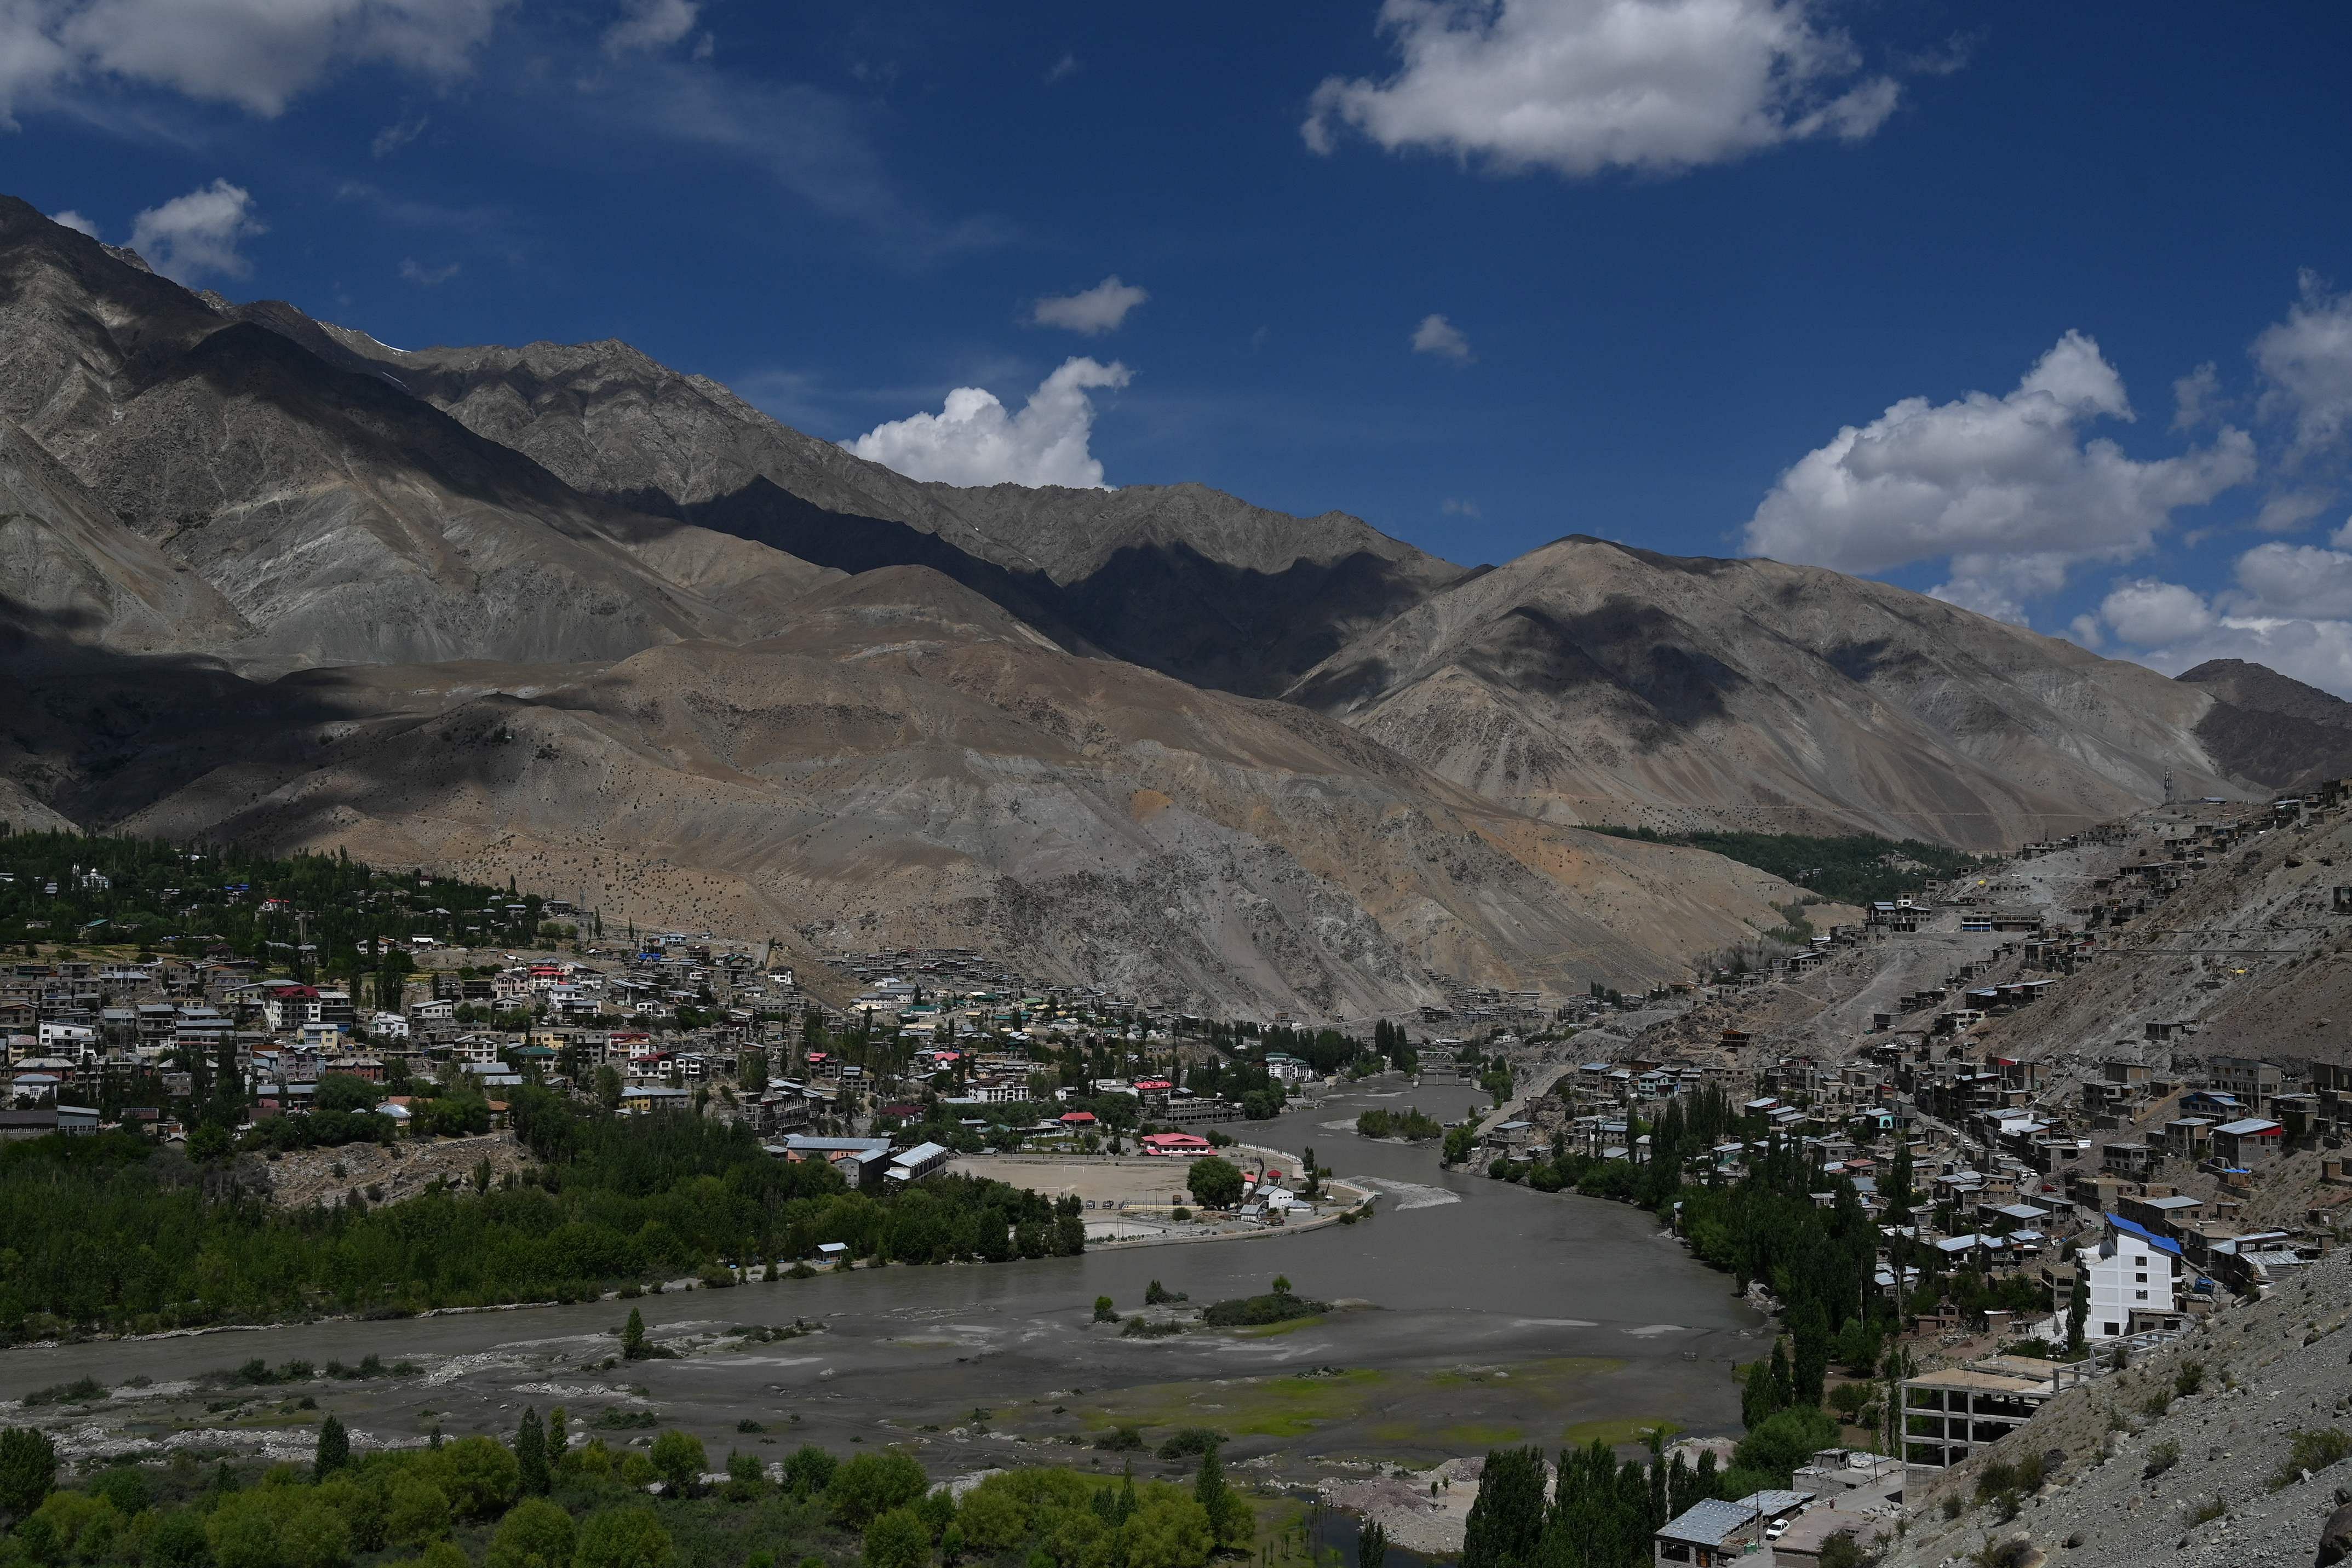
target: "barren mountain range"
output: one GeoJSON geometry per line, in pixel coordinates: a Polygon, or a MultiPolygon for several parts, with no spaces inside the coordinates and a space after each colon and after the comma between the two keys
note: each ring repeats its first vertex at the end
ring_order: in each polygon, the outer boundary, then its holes
{"type": "MultiPolygon", "coordinates": [[[[1686,560],[1571,538],[1491,570],[1445,563],[1338,512],[1299,519],[1197,486],[1087,490],[919,484],[772,421],[714,382],[669,371],[620,342],[399,350],[278,302],[232,306],[0,197],[0,633],[19,701],[0,741],[0,818],[307,845],[523,880],[639,920],[778,936],[797,955],[914,943],[979,946],[1026,969],[1202,1008],[1362,1017],[1439,999],[1441,979],[1559,991],[1663,978],[1775,923],[1799,890],[1714,855],[1580,831],[1580,822],[1873,831],[1990,849],[2072,829],[2179,789],[2235,795],[2299,776],[2312,758],[2258,739],[2282,711],[2245,682],[2176,681],[1884,585],[1767,561],[1686,560]]],[[[2294,721],[2342,742],[2352,730],[2301,713],[2294,721]]]]}

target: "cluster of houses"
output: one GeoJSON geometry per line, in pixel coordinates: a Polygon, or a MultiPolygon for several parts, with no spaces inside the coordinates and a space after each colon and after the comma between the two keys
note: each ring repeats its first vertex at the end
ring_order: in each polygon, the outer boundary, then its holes
{"type": "MultiPolygon", "coordinates": [[[[2315,1062],[2303,1069],[2220,1052],[2178,1081],[2120,1053],[2085,1083],[2081,1111],[2059,1116],[2037,1109],[2049,1088],[2045,1063],[1951,1053],[1933,1034],[1874,1040],[1853,1061],[1832,1063],[1801,1055],[1737,1073],[1728,1061],[1591,1061],[1566,1071],[1551,1092],[1484,1134],[1488,1153],[1540,1154],[1552,1147],[1645,1164],[1652,1138],[1630,1130],[1656,1121],[1670,1102],[1709,1084],[1738,1096],[1738,1108],[1851,1182],[1869,1211],[1885,1212],[1882,1186],[1898,1148],[1908,1150],[1916,1201],[1908,1224],[1886,1223],[1876,1286],[1891,1299],[1916,1291],[1928,1264],[1948,1276],[1967,1268],[1990,1281],[2021,1273],[2046,1284],[2059,1310],[2036,1322],[1988,1313],[1993,1342],[2067,1337],[2066,1310],[2079,1271],[2087,1285],[2087,1341],[2146,1345],[2236,1296],[2261,1296],[2337,1243],[2344,1200],[2352,1199],[2352,1160],[2325,1149],[2352,1134],[2352,1070],[2315,1062]],[[2291,1225],[2253,1223],[2246,1211],[2263,1175],[2294,1145],[2319,1145],[2322,1197],[2291,1225]],[[2117,1132],[2153,1120],[2163,1129],[2156,1138],[2117,1132]]],[[[2021,1421],[2051,1393],[2047,1362],[1993,1371],[1979,1395],[2021,1421]],[[2009,1385],[2039,1378],[2032,1394],[2009,1385]]],[[[1970,1436],[1922,1439],[1915,1462],[1951,1463],[1999,1432],[1989,1417],[1964,1424],[1970,1436]]],[[[1911,1329],[1948,1344],[1974,1338],[1948,1301],[1916,1312],[1911,1329]]],[[[1733,1138],[1697,1157],[1736,1179],[1759,1145],[1733,1138]]],[[[1737,1030],[1726,1031],[1725,1057],[1754,1042],[1737,1030]]]]}

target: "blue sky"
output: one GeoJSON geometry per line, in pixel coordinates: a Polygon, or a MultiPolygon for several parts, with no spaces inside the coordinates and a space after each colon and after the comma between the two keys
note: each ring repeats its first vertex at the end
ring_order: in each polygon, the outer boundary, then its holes
{"type": "Polygon", "coordinates": [[[2235,653],[2352,694],[2352,14],[2334,5],[2098,7],[1744,0],[1340,0],[1319,5],[768,5],[741,0],[29,0],[0,16],[1,186],[232,298],[278,297],[396,344],[624,338],[677,368],[718,377],[787,422],[929,476],[1126,484],[1197,479],[1293,512],[1341,508],[1459,562],[1495,560],[1583,531],[1679,553],[1765,553],[1869,572],[2168,668],[2235,653]]]}

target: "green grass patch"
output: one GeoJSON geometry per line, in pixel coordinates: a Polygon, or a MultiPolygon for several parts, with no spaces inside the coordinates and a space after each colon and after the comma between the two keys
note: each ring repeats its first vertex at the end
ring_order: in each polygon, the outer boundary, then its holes
{"type": "Polygon", "coordinates": [[[1374,1369],[1354,1369],[1323,1375],[1287,1375],[1207,1382],[1196,1381],[1143,1385],[1113,1393],[1070,1412],[1089,1430],[1129,1425],[1147,1430],[1210,1425],[1236,1436],[1303,1437],[1323,1426],[1360,1416],[1388,1375],[1374,1369]]]}
{"type": "Polygon", "coordinates": [[[1577,1447],[1586,1447],[1597,1440],[1613,1448],[1646,1443],[1651,1430],[1658,1430],[1663,1440],[1671,1441],[1682,1429],[1678,1424],[1663,1418],[1631,1416],[1622,1416],[1577,1422],[1567,1427],[1561,1432],[1562,1442],[1577,1447]]]}
{"type": "Polygon", "coordinates": [[[1500,1423],[1465,1422],[1436,1427],[1410,1421],[1379,1423],[1369,1430],[1378,1442],[1404,1446],[1425,1447],[1438,1445],[1461,1449],[1490,1448],[1518,1443],[1526,1437],[1524,1427],[1500,1423]]]}
{"type": "Polygon", "coordinates": [[[1274,1323],[1254,1326],[1233,1331],[1238,1337],[1259,1338],[1276,1337],[1322,1324],[1327,1320],[1323,1315],[1318,1314],[1274,1323]]]}

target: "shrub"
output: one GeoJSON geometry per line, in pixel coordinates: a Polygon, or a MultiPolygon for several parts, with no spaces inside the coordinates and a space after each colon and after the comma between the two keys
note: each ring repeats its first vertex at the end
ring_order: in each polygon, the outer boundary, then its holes
{"type": "Polygon", "coordinates": [[[107,1385],[89,1376],[86,1375],[69,1383],[58,1385],[36,1390],[25,1396],[23,1403],[28,1407],[59,1404],[74,1404],[89,1403],[104,1399],[110,1392],[107,1385]]]}
{"type": "Polygon", "coordinates": [[[837,1467],[825,1490],[834,1520],[845,1527],[859,1530],[884,1512],[911,1503],[929,1489],[928,1478],[920,1464],[910,1457],[896,1453],[862,1454],[837,1467]]]}
{"type": "Polygon", "coordinates": [[[0,1512],[21,1519],[37,1510],[54,1486],[58,1464],[54,1445],[46,1433],[26,1427],[0,1430],[0,1512]]]}
{"type": "Polygon", "coordinates": [[[1163,1441],[1157,1450],[1157,1457],[1164,1460],[1190,1458],[1203,1454],[1225,1441],[1224,1434],[1213,1428],[1199,1427],[1186,1427],[1179,1430],[1163,1441]]]}
{"type": "Polygon", "coordinates": [[[922,1519],[910,1508],[898,1507],[879,1514],[866,1526],[863,1538],[864,1559],[866,1568],[921,1568],[930,1555],[931,1534],[922,1519]]]}
{"type": "Polygon", "coordinates": [[[507,1513],[493,1535],[485,1558],[485,1568],[568,1568],[573,1555],[579,1531],[567,1511],[542,1498],[525,1500],[507,1513]]]}
{"type": "Polygon", "coordinates": [[[517,1499],[520,1481],[520,1464],[508,1447],[486,1436],[470,1436],[445,1443],[432,1458],[433,1479],[447,1497],[452,1512],[459,1519],[486,1521],[500,1517],[517,1499]]]}
{"type": "Polygon", "coordinates": [[[2173,1468],[2179,1461],[2180,1451],[2178,1442],[2167,1440],[2156,1445],[2150,1448],[2143,1469],[2143,1479],[2153,1480],[2173,1468]]]}
{"type": "Polygon", "coordinates": [[[725,1494],[729,1501],[740,1503],[755,1500],[764,1490],[765,1479],[762,1467],[757,1456],[730,1450],[726,1466],[728,1479],[725,1485],[725,1494]]]}
{"type": "Polygon", "coordinates": [[[782,1482],[785,1490],[796,1497],[803,1498],[826,1491],[837,1469],[837,1460],[826,1450],[814,1445],[803,1445],[787,1458],[783,1465],[782,1482]]]}
{"type": "Polygon", "coordinates": [[[2201,1362],[2191,1360],[2183,1363],[2177,1372],[2174,1381],[2174,1389],[2177,1396],[2187,1398],[2200,1393],[2205,1378],[2205,1367],[2201,1362]]]}
{"type": "Polygon", "coordinates": [[[2295,1484],[2305,1472],[2315,1474],[2352,1456],[2352,1437],[2338,1427],[2296,1430],[2290,1435],[2290,1455],[2270,1479],[2270,1490],[2278,1490],[2295,1484]]]}
{"type": "Polygon", "coordinates": [[[1093,1310],[1093,1321],[1097,1322],[1118,1322],[1119,1315],[1110,1296],[1105,1295],[1096,1298],[1093,1310]]]}
{"type": "Polygon", "coordinates": [[[605,1510],[590,1516],[580,1528],[573,1561],[574,1568],[668,1568],[675,1560],[675,1551],[669,1535],[652,1509],[642,1504],[605,1510]]]}
{"type": "Polygon", "coordinates": [[[386,1537],[396,1545],[420,1545],[442,1536],[450,1527],[452,1513],[447,1496],[440,1487],[417,1473],[398,1477],[393,1483],[386,1522],[386,1537]]]}
{"type": "Polygon", "coordinates": [[[146,1560],[151,1568],[205,1568],[211,1562],[211,1551],[202,1518],[193,1509],[176,1509],[161,1516],[149,1532],[146,1542],[146,1560]]]}
{"type": "Polygon", "coordinates": [[[2191,1523],[2200,1525],[2225,1516],[2228,1511],[2227,1504],[2221,1497],[2218,1495],[2198,1507],[2191,1514],[2191,1523]]]}
{"type": "Polygon", "coordinates": [[[1093,1446],[1096,1449],[1109,1452],[1130,1452],[1141,1450],[1145,1446],[1139,1429],[1132,1426],[1120,1426],[1096,1439],[1093,1446]]]}
{"type": "Polygon", "coordinates": [[[674,1429],[662,1432],[654,1441],[650,1454],[651,1462],[675,1496],[686,1496],[691,1491],[709,1467],[705,1448],[699,1438],[682,1431],[674,1429]]]}

